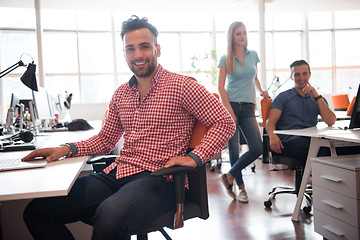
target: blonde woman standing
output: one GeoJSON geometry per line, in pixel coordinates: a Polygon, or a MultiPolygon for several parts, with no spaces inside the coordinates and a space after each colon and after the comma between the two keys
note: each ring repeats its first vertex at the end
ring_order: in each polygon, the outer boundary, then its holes
{"type": "Polygon", "coordinates": [[[260,61],[256,52],[248,49],[247,33],[245,25],[241,22],[235,22],[230,25],[228,32],[228,40],[227,55],[222,56],[219,63],[219,76],[218,89],[223,103],[237,124],[237,128],[235,133],[228,143],[229,156],[231,168],[228,173],[222,174],[220,178],[229,196],[236,200],[236,196],[233,190],[233,185],[234,179],[239,189],[238,201],[242,202],[248,202],[248,197],[242,175],[241,171],[259,157],[262,153],[262,143],[258,125],[255,116],[255,101],[256,97],[255,86],[263,98],[267,99],[269,95],[267,91],[262,89],[261,85],[257,77],[257,63],[260,61]],[[241,131],[247,143],[249,150],[239,158],[240,144],[240,131],[241,131]],[[225,89],[226,78],[227,84],[225,89]]]}

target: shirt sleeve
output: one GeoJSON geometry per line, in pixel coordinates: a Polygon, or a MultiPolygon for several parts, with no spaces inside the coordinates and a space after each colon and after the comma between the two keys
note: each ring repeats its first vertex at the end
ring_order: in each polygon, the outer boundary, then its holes
{"type": "Polygon", "coordinates": [[[281,111],[285,110],[284,109],[285,101],[286,103],[284,93],[281,93],[275,97],[271,104],[271,108],[277,109],[281,111]]]}
{"type": "Polygon", "coordinates": [[[225,67],[226,69],[226,55],[223,55],[220,59],[219,61],[218,68],[221,67],[225,67]]]}
{"type": "Polygon", "coordinates": [[[257,65],[260,61],[259,57],[258,56],[257,52],[254,51],[255,57],[255,65],[257,65]]]}
{"type": "Polygon", "coordinates": [[[74,156],[81,156],[85,155],[90,156],[103,155],[108,153],[115,148],[122,135],[124,131],[124,127],[122,126],[117,107],[116,106],[119,96],[120,98],[119,94],[115,93],[109,105],[109,110],[104,118],[104,122],[100,132],[96,135],[86,140],[81,141],[73,143],[76,148],[76,150],[72,148],[74,156]]]}
{"type": "Polygon", "coordinates": [[[220,101],[195,80],[190,79],[185,82],[183,92],[183,105],[185,109],[206,126],[208,130],[202,139],[199,145],[194,148],[190,155],[196,161],[194,154],[200,158],[203,164],[208,161],[216,154],[222,151],[229,139],[231,138],[235,131],[235,124],[230,114],[224,107],[220,101]]]}

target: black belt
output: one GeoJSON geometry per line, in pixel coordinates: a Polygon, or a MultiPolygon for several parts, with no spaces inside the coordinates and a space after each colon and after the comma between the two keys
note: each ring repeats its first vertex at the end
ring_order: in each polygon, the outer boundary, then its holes
{"type": "Polygon", "coordinates": [[[256,105],[254,103],[246,102],[234,102],[240,105],[256,105]]]}

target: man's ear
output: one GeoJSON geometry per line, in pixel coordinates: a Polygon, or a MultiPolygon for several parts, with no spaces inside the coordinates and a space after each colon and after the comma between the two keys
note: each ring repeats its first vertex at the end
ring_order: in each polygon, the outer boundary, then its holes
{"type": "Polygon", "coordinates": [[[157,53],[157,57],[160,57],[161,55],[161,48],[160,44],[157,44],[156,47],[157,53]]]}

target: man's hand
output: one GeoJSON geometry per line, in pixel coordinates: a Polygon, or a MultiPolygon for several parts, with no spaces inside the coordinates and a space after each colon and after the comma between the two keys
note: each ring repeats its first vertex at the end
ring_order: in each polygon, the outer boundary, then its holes
{"type": "Polygon", "coordinates": [[[60,146],[62,147],[50,148],[38,149],[33,151],[29,154],[21,159],[22,161],[26,161],[41,157],[45,159],[46,159],[47,162],[51,162],[62,157],[67,155],[69,153],[70,149],[66,146],[60,146]]]}
{"type": "Polygon", "coordinates": [[[197,163],[189,156],[175,156],[177,157],[173,157],[165,164],[165,168],[168,168],[177,165],[179,166],[194,167],[194,168],[197,167],[197,163]]]}
{"type": "Polygon", "coordinates": [[[280,139],[276,134],[274,134],[270,137],[269,135],[270,145],[270,147],[272,151],[276,153],[281,154],[283,148],[284,148],[280,139]]]}
{"type": "Polygon", "coordinates": [[[304,93],[305,94],[307,93],[308,94],[312,97],[314,98],[319,96],[319,95],[314,87],[311,86],[309,82],[307,85],[307,86],[302,89],[302,90],[304,93]]]}

